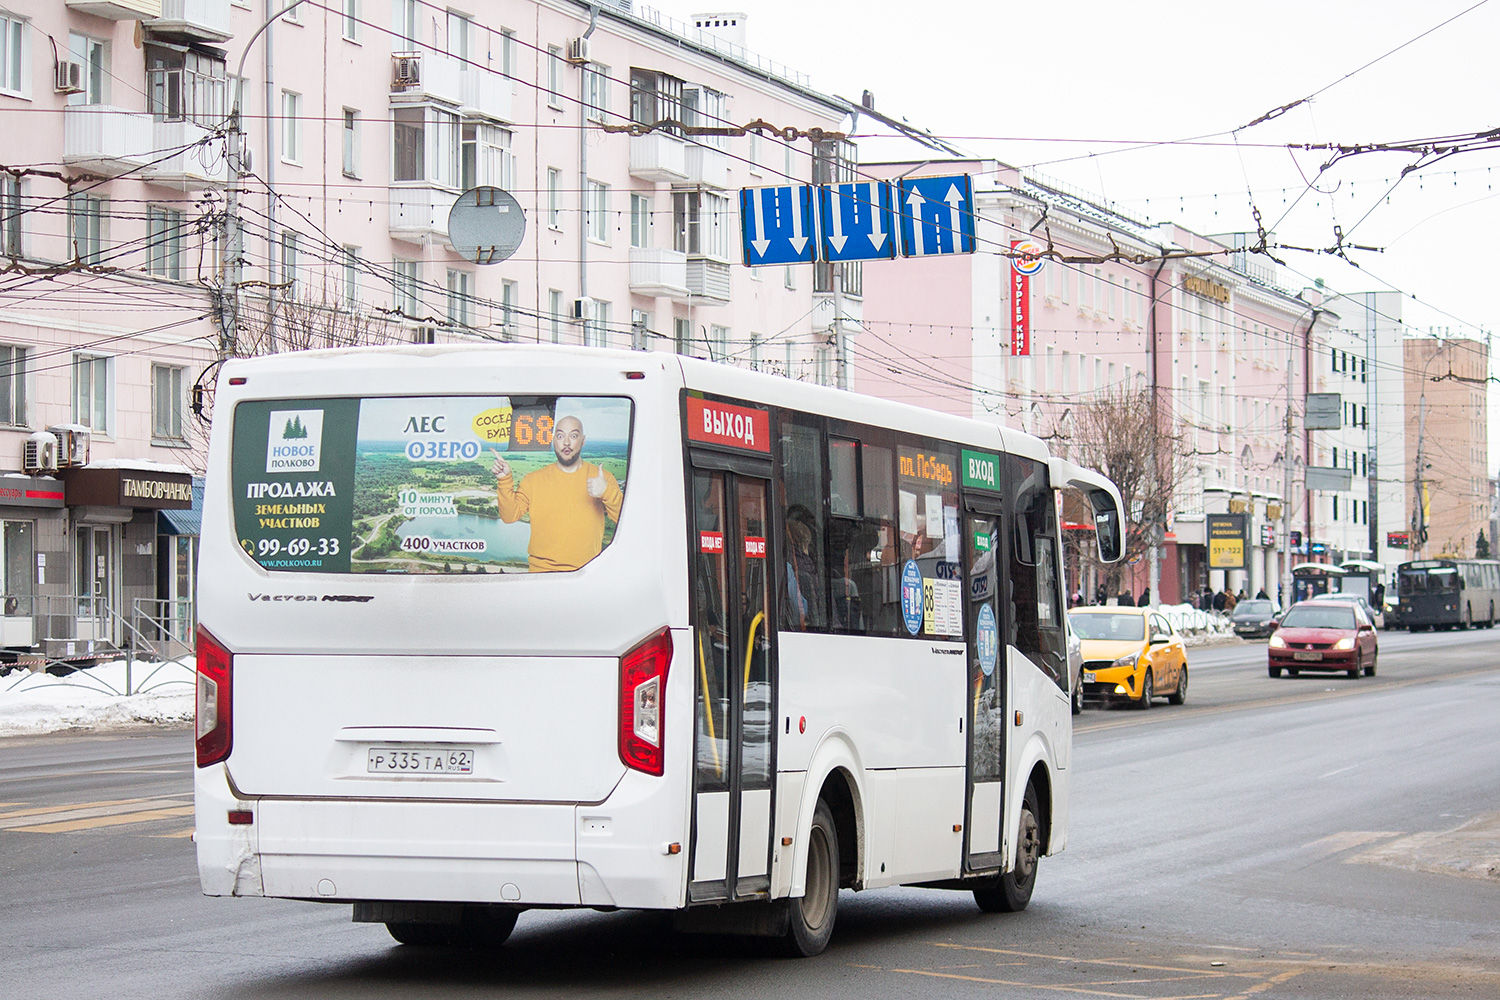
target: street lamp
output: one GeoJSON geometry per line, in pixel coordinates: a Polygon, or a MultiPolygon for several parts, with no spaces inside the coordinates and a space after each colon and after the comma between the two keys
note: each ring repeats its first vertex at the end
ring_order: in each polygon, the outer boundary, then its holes
{"type": "Polygon", "coordinates": [[[254,42],[271,27],[274,22],[308,0],[293,0],[258,27],[246,41],[236,70],[234,92],[226,129],[226,163],[228,171],[224,228],[225,254],[224,302],[221,307],[222,337],[220,347],[220,359],[230,357],[237,350],[239,307],[238,299],[243,260],[238,248],[241,232],[239,213],[239,185],[243,176],[244,136],[241,127],[241,110],[245,60],[254,42]]]}

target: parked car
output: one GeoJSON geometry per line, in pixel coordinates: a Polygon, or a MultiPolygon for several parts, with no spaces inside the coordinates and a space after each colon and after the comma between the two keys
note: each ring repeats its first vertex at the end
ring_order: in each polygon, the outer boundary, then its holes
{"type": "Polygon", "coordinates": [[[1345,672],[1351,677],[1375,675],[1378,655],[1378,640],[1375,627],[1358,602],[1350,600],[1310,599],[1291,606],[1268,642],[1268,672],[1271,677],[1279,677],[1284,669],[1291,677],[1308,670],[1345,672]]]}
{"type": "Polygon", "coordinates": [[[1161,613],[1150,608],[1112,607],[1076,608],[1068,614],[1073,629],[1081,639],[1083,699],[1087,702],[1128,702],[1142,709],[1150,709],[1153,699],[1165,691],[1170,704],[1184,704],[1188,685],[1188,666],[1183,638],[1161,613]]]}
{"type": "Polygon", "coordinates": [[[1339,601],[1352,602],[1358,604],[1374,626],[1378,629],[1384,629],[1384,610],[1375,608],[1365,596],[1356,593],[1340,592],[1333,592],[1314,596],[1306,599],[1310,601],[1339,601]]]}
{"type": "Polygon", "coordinates": [[[1233,631],[1242,638],[1266,638],[1276,629],[1276,618],[1279,613],[1279,608],[1275,602],[1267,599],[1247,599],[1238,603],[1230,617],[1233,631]]]}

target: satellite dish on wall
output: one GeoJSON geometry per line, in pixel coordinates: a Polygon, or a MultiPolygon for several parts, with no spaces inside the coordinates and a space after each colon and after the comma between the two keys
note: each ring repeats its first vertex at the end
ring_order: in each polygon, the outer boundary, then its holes
{"type": "Polygon", "coordinates": [[[524,212],[519,202],[508,192],[492,186],[481,186],[469,190],[460,195],[450,211],[448,219],[448,234],[455,253],[476,264],[491,264],[503,261],[514,255],[524,238],[526,225],[524,212]]]}

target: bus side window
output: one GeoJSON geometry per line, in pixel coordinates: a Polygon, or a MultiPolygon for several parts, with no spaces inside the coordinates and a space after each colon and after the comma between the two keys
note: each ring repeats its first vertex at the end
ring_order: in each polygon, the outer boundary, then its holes
{"type": "Polygon", "coordinates": [[[821,435],[817,427],[794,423],[788,418],[782,420],[779,479],[782,494],[784,535],[783,544],[784,574],[779,628],[788,631],[822,630],[828,626],[827,579],[824,557],[823,503],[824,499],[821,435]]]}
{"type": "Polygon", "coordinates": [[[1055,503],[1046,464],[1018,456],[1007,456],[1006,463],[1011,497],[1012,543],[1007,615],[1010,632],[1008,640],[1065,691],[1068,683],[1066,665],[1066,640],[1061,617],[1061,591],[1056,570],[1057,534],[1055,503]]]}

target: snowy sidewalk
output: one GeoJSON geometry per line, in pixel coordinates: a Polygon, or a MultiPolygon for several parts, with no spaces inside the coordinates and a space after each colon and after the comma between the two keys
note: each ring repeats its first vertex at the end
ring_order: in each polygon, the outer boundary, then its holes
{"type": "Polygon", "coordinates": [[[145,724],[193,722],[195,693],[194,664],[189,660],[162,663],[134,662],[130,672],[131,695],[126,696],[126,666],[124,661],[115,661],[60,677],[45,673],[13,672],[0,678],[0,736],[41,734],[71,729],[104,729],[145,724]]]}

